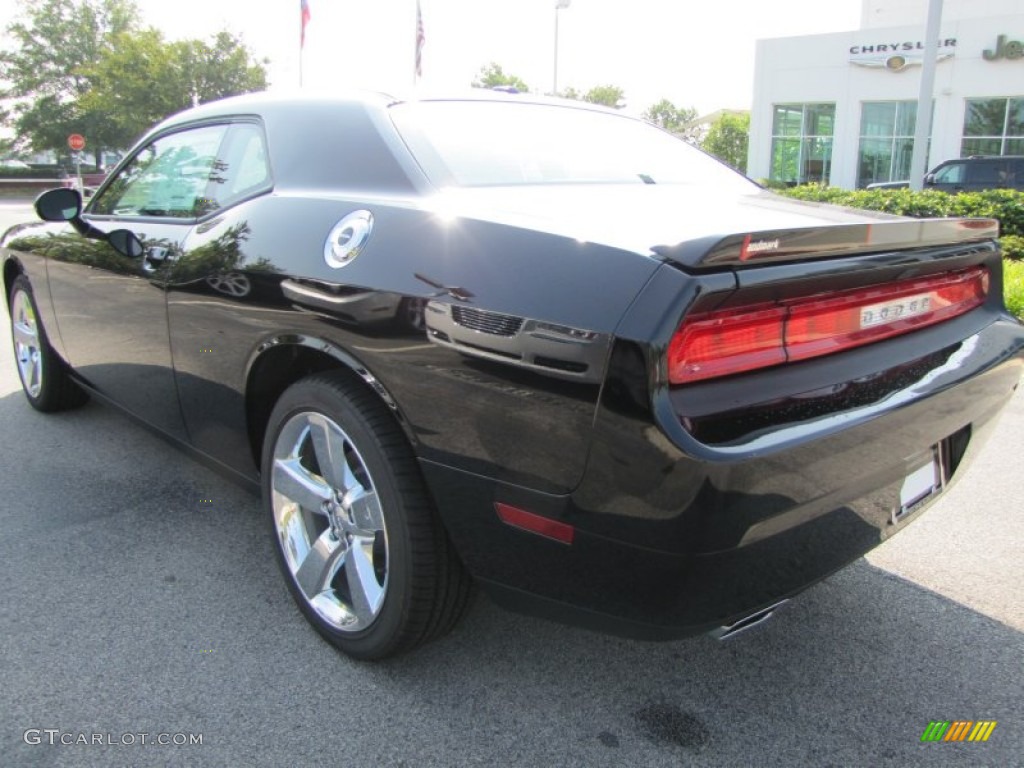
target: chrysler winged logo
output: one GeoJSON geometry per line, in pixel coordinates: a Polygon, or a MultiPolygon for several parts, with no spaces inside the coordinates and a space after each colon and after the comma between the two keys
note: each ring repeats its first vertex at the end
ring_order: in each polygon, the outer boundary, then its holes
{"type": "MultiPolygon", "coordinates": [[[[897,54],[876,56],[868,58],[861,58],[851,59],[851,63],[858,66],[873,68],[882,68],[898,72],[911,67],[923,65],[923,56],[918,55],[897,54]]],[[[951,51],[937,54],[936,60],[941,61],[950,58],[954,55],[951,51]]]]}
{"type": "MultiPolygon", "coordinates": [[[[923,64],[925,43],[921,41],[896,41],[898,42],[878,43],[851,46],[849,50],[850,62],[857,66],[886,69],[890,71],[897,72],[923,64]]],[[[956,38],[945,38],[937,41],[939,51],[936,57],[937,62],[953,57],[957,43],[956,38]]]]}

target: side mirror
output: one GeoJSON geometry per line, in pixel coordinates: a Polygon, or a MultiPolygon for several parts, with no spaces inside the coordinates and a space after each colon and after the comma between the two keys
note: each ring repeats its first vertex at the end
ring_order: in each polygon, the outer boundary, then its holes
{"type": "Polygon", "coordinates": [[[63,221],[68,222],[78,219],[82,210],[82,199],[80,194],[76,189],[62,188],[48,190],[42,194],[34,201],[34,207],[37,214],[43,221],[58,222],[63,221]]]}
{"type": "Polygon", "coordinates": [[[927,173],[923,180],[925,185],[935,185],[935,173],[927,173]]]}
{"type": "Polygon", "coordinates": [[[131,230],[119,229],[105,233],[82,219],[82,197],[78,190],[67,188],[57,188],[42,193],[35,201],[34,206],[37,214],[43,221],[58,222],[69,222],[79,233],[88,238],[96,240],[105,240],[117,251],[125,257],[136,258],[143,256],[144,248],[138,237],[131,230]]]}
{"type": "Polygon", "coordinates": [[[125,229],[117,229],[108,233],[106,238],[111,246],[122,255],[132,259],[142,257],[144,249],[142,242],[132,231],[125,229]]]}

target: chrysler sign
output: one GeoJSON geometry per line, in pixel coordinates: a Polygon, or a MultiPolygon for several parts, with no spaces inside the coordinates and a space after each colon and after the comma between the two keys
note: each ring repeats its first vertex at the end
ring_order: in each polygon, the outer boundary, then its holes
{"type": "MultiPolygon", "coordinates": [[[[851,63],[859,66],[887,69],[891,71],[901,71],[909,67],[921,65],[923,61],[925,44],[920,41],[904,41],[851,46],[849,50],[851,63]]],[[[939,40],[937,60],[947,59],[954,55],[957,42],[955,38],[939,40]]]]}

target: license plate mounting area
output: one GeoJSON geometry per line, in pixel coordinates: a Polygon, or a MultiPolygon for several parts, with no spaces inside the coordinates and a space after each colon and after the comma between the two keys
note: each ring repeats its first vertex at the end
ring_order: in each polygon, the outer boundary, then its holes
{"type": "Polygon", "coordinates": [[[945,469],[946,463],[943,458],[944,440],[930,450],[928,455],[916,467],[907,474],[900,489],[898,504],[892,508],[890,524],[895,525],[944,490],[947,480],[945,469]]]}

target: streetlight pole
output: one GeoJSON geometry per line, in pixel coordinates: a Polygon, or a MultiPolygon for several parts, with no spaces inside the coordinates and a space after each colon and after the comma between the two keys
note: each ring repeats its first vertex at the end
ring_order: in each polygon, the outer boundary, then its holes
{"type": "Polygon", "coordinates": [[[929,0],[925,40],[925,47],[916,119],[915,133],[910,172],[910,189],[920,191],[923,187],[923,178],[926,168],[926,159],[932,119],[932,106],[940,24],[943,0],[929,0]]]}
{"type": "Polygon", "coordinates": [[[554,42],[553,85],[553,95],[557,95],[558,91],[558,53],[559,31],[559,11],[569,7],[571,0],[556,0],[555,5],[554,42]]]}

